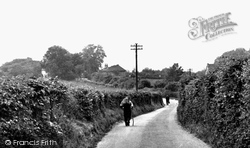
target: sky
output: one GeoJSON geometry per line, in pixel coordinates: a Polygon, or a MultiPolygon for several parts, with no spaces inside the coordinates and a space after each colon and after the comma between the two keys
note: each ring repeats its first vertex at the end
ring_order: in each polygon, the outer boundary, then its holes
{"type": "Polygon", "coordinates": [[[173,1],[161,0],[128,0],[124,1],[118,0],[61,0],[9,0],[7,1],[0,1],[0,48],[1,54],[0,61],[0,65],[18,58],[30,58],[41,61],[48,48],[55,45],[60,46],[72,53],[77,53],[81,52],[83,48],[90,44],[101,45],[106,54],[103,65],[107,64],[110,66],[118,64],[128,71],[132,71],[135,67],[135,51],[130,46],[136,43],[143,46],[143,50],[138,50],[138,70],[140,71],[145,68],[150,68],[156,70],[160,70],[171,67],[176,62],[185,70],[191,69],[195,72],[202,70],[206,68],[207,63],[213,63],[216,58],[225,52],[240,48],[249,49],[250,20],[249,19],[250,10],[247,0],[235,1],[237,0],[208,0],[177,0],[173,1]],[[234,28],[234,33],[221,36],[211,41],[206,41],[204,36],[192,41],[188,36],[188,32],[192,29],[189,25],[189,21],[193,18],[201,17],[206,19],[229,12],[232,14],[229,17],[231,21],[238,24],[234,28]]]}

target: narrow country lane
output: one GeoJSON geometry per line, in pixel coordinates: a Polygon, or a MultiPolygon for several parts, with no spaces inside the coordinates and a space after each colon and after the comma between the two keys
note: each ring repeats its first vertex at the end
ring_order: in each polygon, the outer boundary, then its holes
{"type": "Polygon", "coordinates": [[[147,114],[139,116],[134,119],[136,125],[128,127],[124,126],[124,123],[120,123],[117,125],[98,143],[97,148],[209,148],[209,146],[186,131],[177,123],[176,118],[176,112],[178,101],[174,100],[171,100],[170,105],[147,114]]]}

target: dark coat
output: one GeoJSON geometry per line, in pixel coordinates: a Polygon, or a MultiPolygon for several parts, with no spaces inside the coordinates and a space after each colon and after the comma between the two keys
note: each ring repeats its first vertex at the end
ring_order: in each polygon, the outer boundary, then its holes
{"type": "Polygon", "coordinates": [[[128,99],[127,97],[123,99],[120,105],[120,107],[122,107],[124,111],[124,116],[125,120],[130,120],[131,118],[131,110],[133,107],[133,103],[129,100],[128,99]]]}

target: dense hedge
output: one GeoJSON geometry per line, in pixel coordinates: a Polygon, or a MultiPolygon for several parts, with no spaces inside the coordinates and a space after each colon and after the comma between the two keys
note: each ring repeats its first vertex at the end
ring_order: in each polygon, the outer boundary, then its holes
{"type": "MultiPolygon", "coordinates": [[[[122,111],[119,107],[120,102],[125,96],[130,95],[135,105],[135,115],[155,109],[155,105],[161,106],[163,104],[161,95],[156,93],[143,92],[113,91],[100,91],[91,89],[77,88],[79,89],[69,88],[55,80],[27,79],[20,77],[15,77],[11,78],[0,78],[0,147],[6,147],[5,140],[37,141],[46,140],[52,140],[57,142],[57,145],[50,146],[55,148],[68,147],[93,147],[96,142],[100,139],[99,135],[103,136],[103,133],[107,132],[114,123],[122,119],[122,111]]],[[[16,145],[12,144],[10,147],[29,147],[26,145],[16,145]]],[[[40,145],[30,145],[30,147],[43,147],[40,145]]]]}
{"type": "MultiPolygon", "coordinates": [[[[9,79],[1,78],[0,82],[1,83],[0,88],[0,147],[6,147],[5,140],[14,140],[29,141],[50,140],[57,141],[57,147],[61,147],[63,140],[62,134],[62,130],[58,124],[57,120],[57,116],[54,112],[60,103],[67,99],[66,92],[66,88],[55,81],[42,81],[31,79],[27,80],[22,77],[14,77],[9,79]]],[[[19,145],[11,145],[14,147],[27,147],[29,146],[19,145]]],[[[39,147],[34,145],[29,147],[39,147]]]]}
{"type": "Polygon", "coordinates": [[[250,76],[250,60],[247,58],[231,58],[225,57],[217,66],[214,72],[200,78],[193,79],[181,85],[179,104],[177,111],[178,119],[182,125],[192,130],[201,138],[215,148],[248,148],[250,145],[250,76]]]}

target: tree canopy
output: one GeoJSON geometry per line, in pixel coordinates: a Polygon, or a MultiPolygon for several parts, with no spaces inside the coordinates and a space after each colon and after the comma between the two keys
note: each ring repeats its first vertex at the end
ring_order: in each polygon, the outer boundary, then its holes
{"type": "Polygon", "coordinates": [[[66,80],[70,80],[81,77],[85,77],[90,78],[91,74],[98,71],[101,67],[103,60],[106,55],[102,47],[103,46],[98,45],[90,44],[83,49],[82,52],[73,54],[70,53],[65,49],[59,46],[54,46],[50,47],[44,56],[42,62],[42,68],[44,68],[49,74],[52,77],[58,76],[60,78],[66,80]]]}
{"type": "Polygon", "coordinates": [[[160,79],[162,75],[162,72],[159,70],[155,70],[148,68],[144,68],[139,74],[141,78],[157,79],[160,79]]]}
{"type": "Polygon", "coordinates": [[[8,62],[4,64],[0,67],[0,76],[11,76],[24,75],[30,77],[34,76],[37,77],[41,76],[41,65],[39,61],[35,61],[30,58],[25,58],[27,59],[14,59],[13,61],[9,62],[8,62]]]}
{"type": "Polygon", "coordinates": [[[74,78],[73,67],[72,58],[71,58],[72,56],[67,50],[59,46],[54,46],[50,47],[44,56],[42,62],[42,67],[48,72],[51,77],[53,77],[57,76],[62,79],[72,79],[74,78]]]}
{"type": "Polygon", "coordinates": [[[176,82],[180,80],[181,76],[184,72],[181,66],[180,67],[178,63],[174,63],[173,66],[169,67],[171,68],[166,68],[162,70],[165,74],[166,81],[171,82],[176,81],[176,82]]]}
{"type": "Polygon", "coordinates": [[[102,46],[98,45],[97,46],[93,44],[89,44],[89,45],[85,47],[82,51],[82,53],[80,53],[83,61],[82,62],[84,69],[84,76],[86,77],[90,77],[91,74],[98,71],[100,69],[103,62],[104,57],[106,57],[106,55],[104,51],[102,46]]]}
{"type": "Polygon", "coordinates": [[[224,53],[220,56],[215,59],[214,64],[217,65],[223,64],[225,60],[230,58],[233,59],[245,59],[250,57],[250,52],[245,50],[244,48],[237,48],[236,50],[232,50],[224,53]]]}

